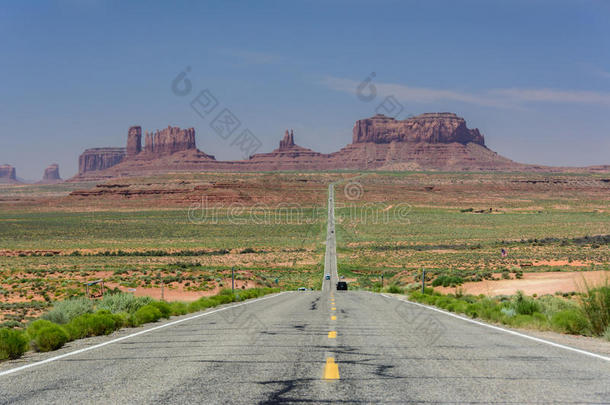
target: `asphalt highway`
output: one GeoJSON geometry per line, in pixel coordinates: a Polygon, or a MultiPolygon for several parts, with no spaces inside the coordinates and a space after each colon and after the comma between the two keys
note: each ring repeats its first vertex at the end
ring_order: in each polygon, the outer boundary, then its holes
{"type": "Polygon", "coordinates": [[[324,280],[322,291],[288,292],[228,306],[139,329],[121,331],[119,335],[72,343],[60,351],[29,356],[25,360],[0,364],[0,404],[87,404],[170,404],[215,403],[231,404],[312,403],[610,403],[610,359],[580,353],[467,321],[389,296],[361,291],[336,291],[337,272],[333,206],[335,193],[329,188],[329,212],[325,274],[331,274],[331,280],[324,280]]]}

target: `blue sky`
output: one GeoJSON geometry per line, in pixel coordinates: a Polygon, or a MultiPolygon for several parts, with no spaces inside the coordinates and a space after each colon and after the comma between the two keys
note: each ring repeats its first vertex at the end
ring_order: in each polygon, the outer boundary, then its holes
{"type": "Polygon", "coordinates": [[[47,164],[58,162],[64,179],[77,173],[77,156],[87,147],[124,146],[129,125],[140,125],[147,131],[172,125],[196,128],[198,148],[221,159],[241,159],[243,152],[210,129],[211,117],[199,117],[189,103],[200,90],[208,89],[219,102],[219,108],[228,108],[262,143],[261,152],[275,149],[285,129],[293,127],[297,143],[321,152],[332,152],[351,142],[351,131],[355,120],[373,115],[383,98],[392,94],[405,109],[398,118],[425,112],[452,111],[465,118],[469,126],[480,128],[490,149],[520,162],[560,165],[610,164],[610,1],[362,1],[162,2],[146,1],[61,0],[45,2],[4,2],[0,7],[0,88],[0,162],[15,165],[19,177],[38,180],[47,164]],[[373,72],[377,98],[366,103],[356,96],[357,85],[373,72]],[[170,90],[173,79],[188,67],[192,93],[179,97],[170,90]]]}

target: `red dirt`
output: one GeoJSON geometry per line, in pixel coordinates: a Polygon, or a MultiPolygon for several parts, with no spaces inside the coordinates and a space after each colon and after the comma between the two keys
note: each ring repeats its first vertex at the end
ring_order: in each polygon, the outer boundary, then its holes
{"type": "MultiPolygon", "coordinates": [[[[514,294],[519,290],[528,295],[539,294],[537,295],[552,294],[559,292],[565,293],[574,291],[579,292],[586,290],[586,283],[593,286],[603,284],[606,280],[610,280],[610,272],[606,271],[592,271],[590,272],[555,272],[533,273],[524,273],[522,279],[500,280],[487,280],[479,282],[468,282],[459,287],[464,293],[476,295],[483,294],[490,296],[505,295],[510,295],[514,294]]],[[[439,287],[434,289],[443,293],[454,293],[457,288],[445,287],[439,287]]]]}

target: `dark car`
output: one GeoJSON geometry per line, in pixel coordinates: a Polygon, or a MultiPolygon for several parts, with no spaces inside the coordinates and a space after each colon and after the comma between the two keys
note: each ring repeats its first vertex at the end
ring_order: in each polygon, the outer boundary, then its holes
{"type": "Polygon", "coordinates": [[[343,281],[339,281],[336,286],[337,290],[348,290],[348,287],[347,282],[343,281]]]}

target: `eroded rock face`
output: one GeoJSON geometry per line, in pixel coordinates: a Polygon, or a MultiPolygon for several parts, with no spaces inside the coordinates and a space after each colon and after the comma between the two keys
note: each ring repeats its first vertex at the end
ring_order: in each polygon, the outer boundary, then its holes
{"type": "Polygon", "coordinates": [[[134,154],[137,150],[139,127],[132,127],[128,135],[130,154],[123,148],[108,148],[90,149],[81,156],[79,176],[72,180],[155,174],[170,171],[246,171],[303,170],[444,170],[448,171],[473,170],[550,170],[545,167],[520,164],[499,155],[485,146],[484,138],[477,129],[469,129],[464,119],[452,113],[427,113],[401,121],[381,115],[357,121],[353,130],[353,142],[340,150],[332,153],[319,153],[296,144],[293,131],[286,131],[277,148],[271,152],[254,154],[249,159],[232,161],[217,161],[214,157],[196,149],[194,128],[182,129],[175,127],[169,127],[161,131],[147,132],[145,136],[145,144],[141,152],[134,154]]]}
{"type": "Polygon", "coordinates": [[[134,156],[140,153],[142,149],[141,145],[142,131],[141,126],[133,126],[129,128],[128,135],[126,151],[126,156],[130,157],[134,156]]]}
{"type": "Polygon", "coordinates": [[[79,157],[79,174],[95,171],[101,171],[116,165],[122,161],[126,154],[126,148],[107,147],[109,148],[94,148],[85,150],[79,157]]]}
{"type": "Polygon", "coordinates": [[[170,155],[177,152],[196,149],[195,134],[194,128],[182,129],[175,127],[168,126],[168,128],[152,133],[146,132],[145,137],[146,142],[144,150],[146,153],[158,156],[170,155]]]}
{"type": "Polygon", "coordinates": [[[284,150],[289,149],[295,146],[294,139],[294,135],[292,130],[289,132],[287,129],[285,132],[284,138],[280,141],[280,145],[279,150],[284,150]]]}
{"type": "Polygon", "coordinates": [[[57,164],[51,164],[50,166],[46,168],[44,172],[42,181],[45,182],[53,182],[60,181],[62,180],[59,173],[59,165],[57,164]]]}
{"type": "Polygon", "coordinates": [[[485,147],[484,138],[477,129],[472,129],[467,128],[465,120],[452,113],[427,113],[401,121],[379,114],[370,118],[357,121],[353,129],[353,144],[371,142],[379,144],[395,142],[420,142],[433,144],[442,143],[459,143],[463,144],[474,143],[485,147]]]}
{"type": "Polygon", "coordinates": [[[0,165],[0,182],[15,182],[17,181],[16,174],[16,170],[13,166],[9,165],[0,165]]]}

